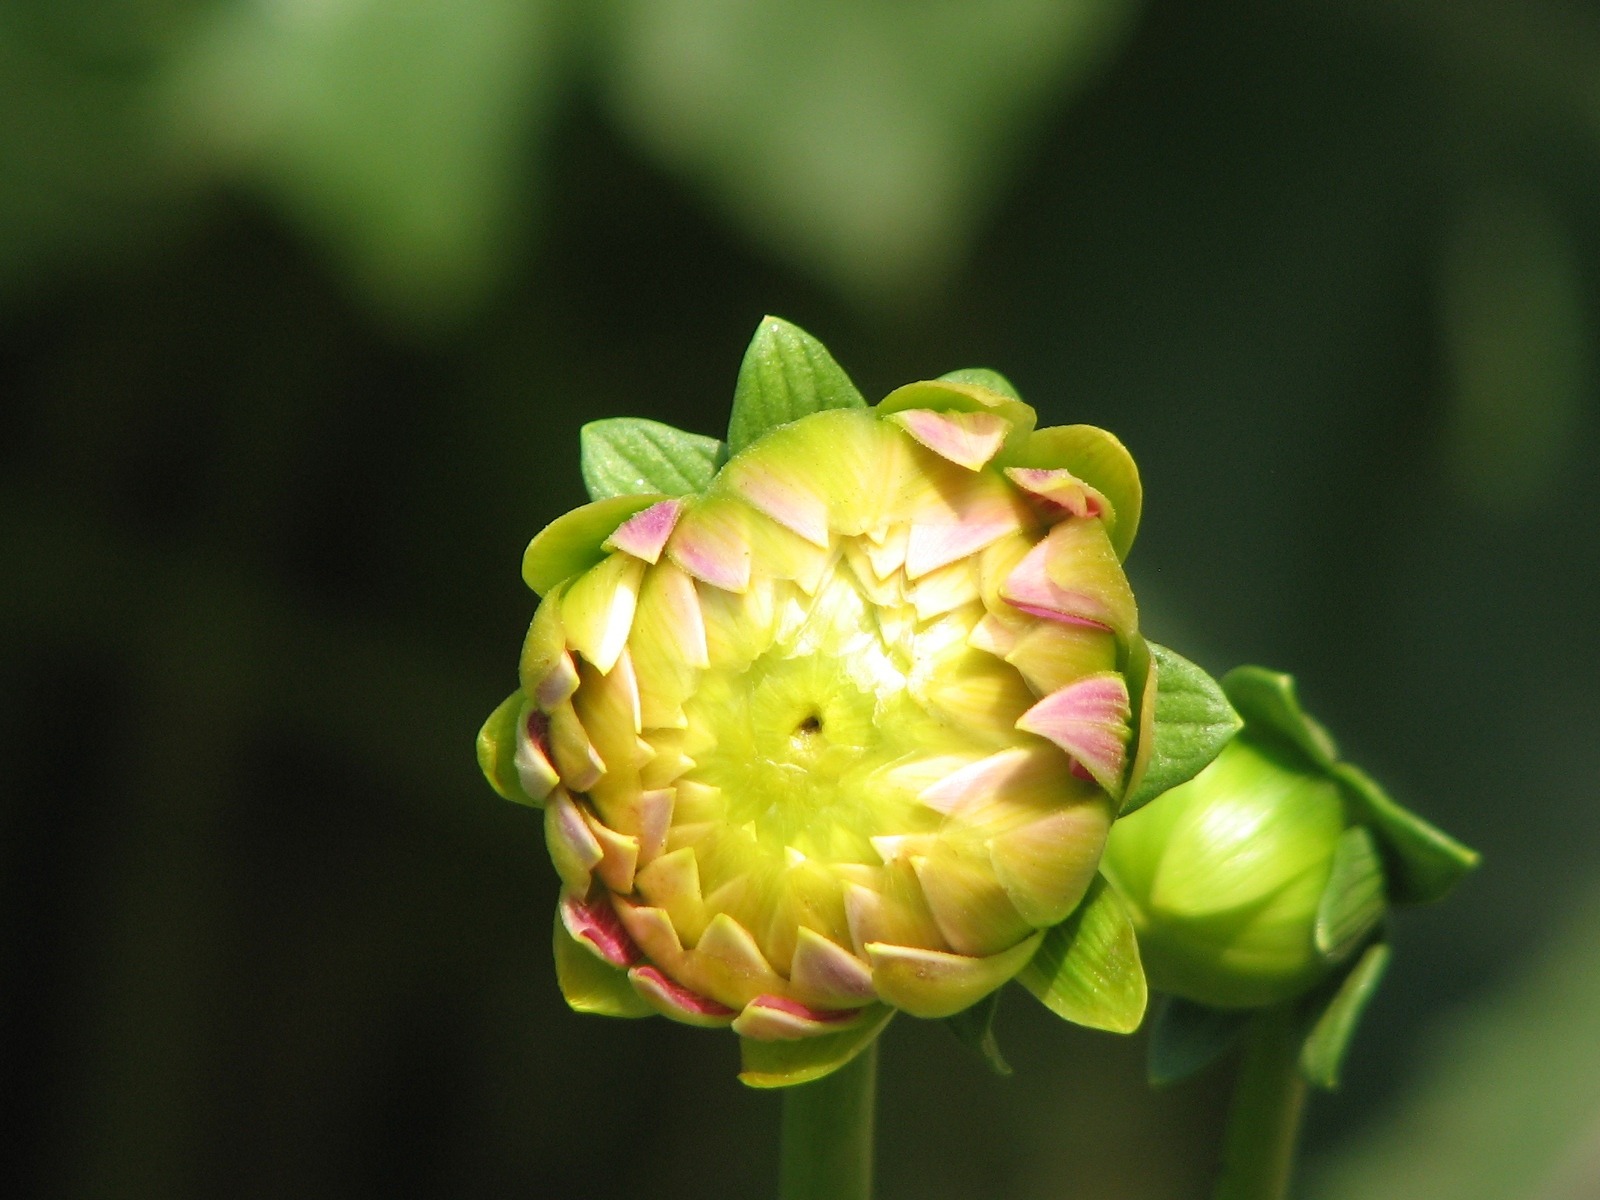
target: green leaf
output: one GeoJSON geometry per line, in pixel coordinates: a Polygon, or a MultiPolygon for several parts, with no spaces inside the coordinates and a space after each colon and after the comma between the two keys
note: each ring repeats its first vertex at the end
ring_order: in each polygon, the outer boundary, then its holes
{"type": "Polygon", "coordinates": [[[533,538],[524,553],[522,565],[523,580],[535,593],[543,595],[556,585],[599,563],[606,556],[601,544],[629,517],[666,497],[659,494],[629,494],[596,501],[571,511],[554,521],[533,538]]]}
{"type": "Polygon", "coordinates": [[[580,431],[582,473],[591,501],[618,496],[653,493],[675,497],[700,492],[709,484],[726,455],[726,447],[716,439],[683,431],[666,424],[640,418],[613,418],[587,423],[580,431]]]}
{"type": "Polygon", "coordinates": [[[1029,467],[1066,469],[1103,494],[1113,509],[1107,531],[1120,560],[1126,558],[1135,539],[1142,513],[1142,486],[1136,462],[1121,441],[1106,430],[1091,425],[1052,426],[1035,430],[1010,465],[1029,467]]]}
{"type": "Polygon", "coordinates": [[[730,420],[728,440],[730,451],[736,453],[773,428],[828,409],[865,407],[864,398],[820,341],[796,326],[775,316],[764,317],[747,349],[739,370],[730,420]]]}
{"type": "Polygon", "coordinates": [[[997,989],[975,1005],[944,1020],[945,1025],[960,1042],[981,1056],[997,1076],[1010,1076],[1013,1072],[1000,1050],[993,1026],[1003,989],[997,989]]]}
{"type": "Polygon", "coordinates": [[[1382,864],[1371,834],[1360,825],[1344,830],[1336,849],[1329,878],[1319,902],[1314,929],[1315,942],[1320,953],[1331,962],[1341,962],[1356,949],[1383,917],[1386,907],[1382,864]]]}
{"type": "Polygon", "coordinates": [[[1130,778],[1130,789],[1120,812],[1125,816],[1166,791],[1193,778],[1212,761],[1243,724],[1218,683],[1201,668],[1167,648],[1151,642],[1147,645],[1155,665],[1154,682],[1156,689],[1150,751],[1139,755],[1140,778],[1130,778]]]}
{"type": "Polygon", "coordinates": [[[504,798],[522,804],[532,804],[521,785],[514,761],[518,738],[518,722],[525,700],[523,694],[519,691],[512,694],[494,710],[481,728],[476,741],[477,761],[485,777],[497,793],[504,798]]]}
{"type": "Polygon", "coordinates": [[[1162,998],[1154,1017],[1148,1045],[1147,1072],[1151,1086],[1167,1086],[1191,1077],[1215,1062],[1235,1046],[1250,1018],[1251,1010],[1222,1010],[1174,996],[1162,998]]]}
{"type": "Polygon", "coordinates": [[[623,1018],[640,1018],[652,1015],[654,1011],[632,986],[625,970],[609,964],[575,941],[565,928],[558,911],[553,934],[553,947],[557,981],[564,997],[573,1011],[623,1018]]]}
{"type": "Polygon", "coordinates": [[[1149,997],[1133,924],[1123,901],[1102,877],[1097,876],[1083,902],[1066,921],[1050,930],[1030,963],[1016,978],[1057,1015],[1076,1024],[1126,1034],[1139,1027],[1149,997]]]}
{"type": "Polygon", "coordinates": [[[980,367],[959,369],[939,376],[940,381],[952,382],[977,386],[1018,401],[1022,399],[1017,389],[1005,376],[994,370],[980,367]]]}
{"type": "Polygon", "coordinates": [[[787,1041],[762,1041],[741,1037],[741,1081],[750,1087],[763,1088],[787,1087],[809,1082],[829,1074],[848,1063],[872,1043],[897,1010],[884,1005],[874,1005],[865,1010],[861,1022],[841,1032],[787,1041]]]}
{"type": "Polygon", "coordinates": [[[1343,1061],[1361,1016],[1380,983],[1391,955],[1388,944],[1376,942],[1367,949],[1337,987],[1330,1002],[1314,1023],[1302,1047],[1301,1067],[1306,1078],[1316,1085],[1329,1089],[1337,1087],[1343,1061]]]}
{"type": "Polygon", "coordinates": [[[1339,764],[1333,772],[1360,820],[1371,828],[1385,854],[1390,898],[1398,904],[1430,903],[1448,894],[1481,860],[1477,853],[1391,799],[1380,785],[1352,764],[1339,764]]]}
{"type": "Polygon", "coordinates": [[[1275,737],[1308,757],[1313,764],[1324,769],[1331,769],[1337,757],[1337,746],[1325,729],[1301,709],[1293,676],[1259,667],[1246,665],[1235,668],[1222,678],[1222,688],[1253,734],[1264,737],[1275,737]]]}

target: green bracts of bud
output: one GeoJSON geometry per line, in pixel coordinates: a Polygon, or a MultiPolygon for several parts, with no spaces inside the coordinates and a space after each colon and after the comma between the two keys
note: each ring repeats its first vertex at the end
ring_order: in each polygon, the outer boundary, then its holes
{"type": "MultiPolygon", "coordinates": [[[[727,447],[650,422],[607,421],[585,431],[585,476],[598,500],[554,522],[529,544],[523,575],[541,597],[521,658],[521,688],[492,715],[479,739],[480,763],[500,794],[543,809],[548,850],[564,885],[555,932],[558,978],[573,1008],[623,1017],[656,1012],[689,1024],[731,1027],[743,1040],[746,1081],[763,1087],[802,1082],[838,1068],[867,1045],[895,1011],[945,1018],[981,1000],[1028,967],[1048,932],[1066,926],[1090,890],[1123,792],[1135,738],[1125,669],[1144,653],[1122,560],[1138,521],[1138,475],[1120,442],[1089,426],[1034,430],[1034,413],[992,372],[908,385],[869,409],[822,346],[790,325],[764,323],[741,372],[727,447]]],[[[1096,930],[1124,917],[1113,895],[1096,930]]]]}
{"type": "Polygon", "coordinates": [[[1104,869],[1132,912],[1151,986],[1186,1000],[1221,1009],[1249,1009],[1295,999],[1345,969],[1378,934],[1390,905],[1438,898],[1476,863],[1476,855],[1390,800],[1368,777],[1339,760],[1326,731],[1300,710],[1290,677],[1248,666],[1225,676],[1222,686],[1246,724],[1204,771],[1118,822],[1109,840],[1104,869]]]}

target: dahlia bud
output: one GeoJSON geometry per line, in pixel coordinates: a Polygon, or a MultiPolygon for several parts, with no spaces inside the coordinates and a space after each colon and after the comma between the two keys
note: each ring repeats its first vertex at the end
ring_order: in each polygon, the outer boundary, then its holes
{"type": "Polygon", "coordinates": [[[1058,1013],[1106,1027],[1132,1028],[1145,994],[1131,924],[1095,874],[1137,750],[1127,665],[1147,659],[1122,561],[1138,524],[1140,491],[1132,460],[1111,435],[1087,426],[1035,430],[1035,415],[996,374],[973,371],[902,387],[870,409],[817,341],[772,318],[758,332],[740,372],[728,446],[648,421],[604,421],[584,429],[584,475],[596,501],[557,520],[530,543],[523,576],[541,597],[521,658],[521,687],[491,717],[479,738],[480,763],[501,795],[543,808],[548,851],[564,885],[554,930],[558,979],[572,1008],[624,1017],[655,1012],[692,1025],[731,1027],[742,1038],[746,1081],[761,1087],[803,1082],[836,1069],[867,1045],[897,1009],[919,1017],[951,1017],[1021,974],[1058,1013]],[[1116,984],[1085,1004],[1073,989],[1096,972],[1116,984]]]}
{"type": "Polygon", "coordinates": [[[1392,801],[1369,777],[1339,759],[1328,733],[1300,709],[1290,677],[1246,666],[1225,676],[1221,686],[1245,724],[1206,769],[1118,823],[1110,837],[1103,869],[1130,907],[1151,986],[1184,1001],[1221,1010],[1253,1009],[1309,996],[1339,1028],[1323,1028],[1330,1052],[1318,1081],[1330,1082],[1360,1005],[1375,985],[1388,953],[1380,934],[1391,904],[1439,899],[1476,863],[1477,855],[1392,801]]]}

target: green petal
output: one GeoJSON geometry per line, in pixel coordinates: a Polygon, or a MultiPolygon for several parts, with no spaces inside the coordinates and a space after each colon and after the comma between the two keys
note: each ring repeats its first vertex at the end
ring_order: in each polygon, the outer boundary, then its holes
{"type": "Polygon", "coordinates": [[[945,1019],[945,1025],[958,1040],[981,1057],[997,1076],[1010,1076],[1014,1072],[1001,1053],[993,1028],[1002,990],[997,990],[971,1007],[945,1019]]]}
{"type": "Polygon", "coordinates": [[[639,494],[614,497],[593,502],[567,513],[547,526],[530,542],[523,556],[522,573],[524,581],[536,593],[542,596],[559,583],[598,564],[607,555],[601,546],[623,521],[652,504],[668,497],[658,494],[639,494]]]}
{"type": "Polygon", "coordinates": [[[871,1044],[895,1013],[888,1006],[876,1005],[864,1011],[866,1019],[844,1031],[791,1041],[761,1041],[741,1037],[741,1081],[750,1087],[763,1088],[787,1087],[814,1081],[843,1067],[871,1044]]]}
{"type": "Polygon", "coordinates": [[[566,929],[558,913],[555,920],[553,944],[557,981],[568,1004],[574,1011],[623,1018],[640,1018],[652,1015],[654,1010],[640,997],[630,982],[626,970],[608,964],[576,941],[566,929]]]}
{"type": "Polygon", "coordinates": [[[1299,702],[1293,676],[1249,665],[1234,668],[1223,677],[1221,688],[1256,736],[1274,738],[1293,747],[1308,758],[1313,764],[1326,770],[1332,768],[1337,757],[1337,748],[1328,732],[1304,711],[1299,702]]]}
{"type": "Polygon", "coordinates": [[[515,764],[515,756],[519,732],[518,723],[525,699],[520,691],[512,694],[493,711],[478,733],[476,747],[478,763],[487,780],[497,793],[506,799],[531,806],[533,801],[523,792],[515,764]]]}
{"type": "Polygon", "coordinates": [[[1382,918],[1386,908],[1383,871],[1377,848],[1370,833],[1364,827],[1356,826],[1344,831],[1335,852],[1330,876],[1318,906],[1314,935],[1318,951],[1331,962],[1342,961],[1356,949],[1382,918]]]}
{"type": "Polygon", "coordinates": [[[587,423],[580,431],[582,474],[592,501],[624,495],[653,494],[676,496],[699,492],[708,485],[727,454],[727,447],[716,439],[690,433],[662,423],[640,418],[613,418],[587,423]]]}
{"type": "Polygon", "coordinates": [[[1390,957],[1390,948],[1382,942],[1371,945],[1340,983],[1327,1007],[1316,1021],[1306,1039],[1301,1052],[1301,1068],[1307,1078],[1320,1087],[1331,1089],[1337,1086],[1343,1061],[1361,1016],[1381,981],[1390,957]]]}
{"type": "Polygon", "coordinates": [[[1174,996],[1162,999],[1153,1020],[1148,1048],[1147,1073],[1152,1087],[1168,1086],[1193,1076],[1219,1059],[1235,1046],[1251,1015],[1249,1010],[1222,1010],[1174,996]]]}
{"type": "Polygon", "coordinates": [[[1155,698],[1149,747],[1142,747],[1137,762],[1139,778],[1130,778],[1130,788],[1121,810],[1125,816],[1160,794],[1191,779],[1209,764],[1242,726],[1241,718],[1229,703],[1219,684],[1200,667],[1161,645],[1147,643],[1155,666],[1155,698]]]}
{"type": "Polygon", "coordinates": [[[1082,1026],[1129,1034],[1139,1026],[1147,1004],[1148,992],[1133,925],[1123,900],[1098,876],[1083,903],[1067,921],[1049,931],[1036,956],[1016,978],[1057,1015],[1082,1026]]]}
{"type": "Polygon", "coordinates": [[[940,381],[977,386],[1004,397],[1019,401],[1022,399],[1017,389],[1005,376],[991,369],[978,367],[959,369],[940,376],[940,381]]]}
{"type": "Polygon", "coordinates": [[[759,439],[768,430],[826,409],[866,407],[863,397],[822,343],[795,325],[773,316],[764,317],[745,353],[737,379],[728,435],[729,451],[736,453],[759,439]]]}
{"type": "Polygon", "coordinates": [[[1396,903],[1411,904],[1430,902],[1443,898],[1468,873],[1478,865],[1480,855],[1392,800],[1371,777],[1350,764],[1339,764],[1333,771],[1361,821],[1369,826],[1386,854],[1390,898],[1396,903]]]}
{"type": "Polygon", "coordinates": [[[1036,430],[1008,466],[1048,468],[1064,468],[1103,494],[1113,508],[1108,528],[1119,558],[1125,559],[1134,541],[1140,521],[1142,506],[1142,487],[1137,467],[1131,455],[1115,436],[1095,426],[1071,425],[1036,430]]]}

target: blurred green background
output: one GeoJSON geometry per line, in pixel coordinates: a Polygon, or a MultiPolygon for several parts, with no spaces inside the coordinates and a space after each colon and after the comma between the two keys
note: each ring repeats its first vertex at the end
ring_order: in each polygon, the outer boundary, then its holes
{"type": "MultiPolygon", "coordinates": [[[[1004,370],[1049,423],[1092,420],[1119,432],[1143,464],[1148,508],[1131,570],[1149,631],[1218,671],[1245,660],[1296,670],[1307,702],[1402,800],[1485,852],[1487,866],[1443,907],[1402,915],[1396,963],[1358,1041],[1344,1091],[1313,1102],[1303,1189],[1321,1200],[1587,1200],[1600,1195],[1600,568],[1596,345],[1600,196],[1600,10],[1575,0],[1288,0],[1284,3],[1040,0],[7,0],[0,9],[0,933],[8,1194],[46,1197],[761,1196],[773,1191],[777,1101],[736,1084],[734,1040],[659,1022],[610,1022],[566,1012],[547,961],[554,883],[534,817],[488,792],[470,750],[479,721],[508,690],[531,601],[517,575],[526,538],[581,497],[575,432],[589,418],[634,413],[720,434],[741,349],[763,312],[784,314],[826,341],[869,396],[967,364],[1004,370]]],[[[1015,1078],[997,1080],[936,1026],[898,1021],[884,1048],[883,1197],[1203,1197],[1227,1070],[1156,1096],[1142,1087],[1142,1043],[1066,1028],[1019,993],[1000,1015],[1015,1078]]]]}

